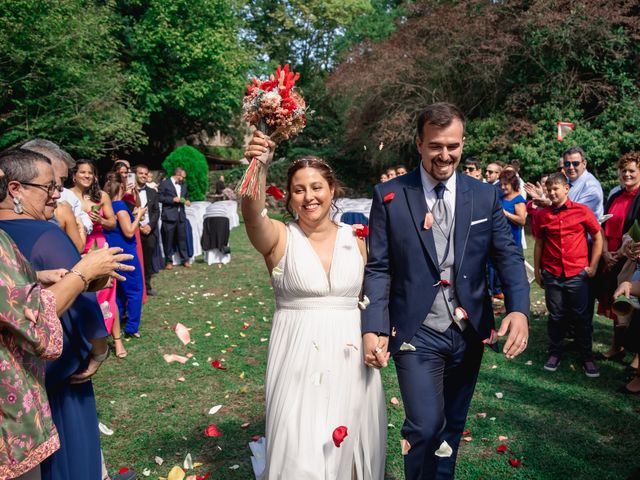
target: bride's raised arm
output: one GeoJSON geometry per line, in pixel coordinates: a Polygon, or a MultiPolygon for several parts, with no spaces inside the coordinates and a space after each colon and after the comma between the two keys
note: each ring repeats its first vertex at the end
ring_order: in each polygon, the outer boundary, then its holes
{"type": "MultiPolygon", "coordinates": [[[[252,244],[267,260],[270,269],[275,266],[284,252],[286,237],[284,223],[269,218],[265,213],[265,191],[267,170],[264,168],[260,179],[259,194],[255,200],[247,197],[242,197],[241,208],[246,230],[252,244]]],[[[270,162],[274,154],[276,144],[260,131],[256,130],[245,152],[245,156],[250,162],[252,158],[268,154],[270,162]]]]}

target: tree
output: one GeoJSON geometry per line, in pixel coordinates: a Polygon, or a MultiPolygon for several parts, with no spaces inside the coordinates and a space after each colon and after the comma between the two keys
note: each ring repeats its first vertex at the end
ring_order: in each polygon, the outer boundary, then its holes
{"type": "Polygon", "coordinates": [[[40,136],[53,140],[80,156],[95,157],[114,150],[128,150],[140,145],[143,139],[141,127],[142,119],[127,97],[117,56],[118,44],[112,36],[113,23],[107,7],[75,0],[44,0],[36,2],[25,0],[0,0],[0,7],[0,133],[0,149],[40,136]]]}
{"type": "MultiPolygon", "coordinates": [[[[329,82],[329,88],[351,107],[344,145],[361,145],[362,139],[381,141],[387,146],[376,156],[381,163],[397,163],[399,159],[417,159],[413,145],[415,119],[423,106],[434,101],[447,100],[459,104],[469,116],[466,152],[488,159],[519,158],[525,175],[548,171],[567,144],[555,141],[555,122],[559,120],[573,121],[579,126],[566,142],[583,143],[595,171],[607,181],[610,162],[629,149],[640,148],[640,138],[624,133],[638,124],[638,102],[640,67],[637,61],[640,24],[636,2],[629,0],[606,2],[595,0],[517,0],[506,2],[487,0],[465,0],[450,2],[422,0],[407,8],[407,15],[388,39],[377,44],[363,43],[351,47],[329,82]]],[[[360,148],[350,148],[354,160],[364,161],[368,155],[360,148]]]]}
{"type": "Polygon", "coordinates": [[[252,51],[246,43],[240,40],[239,32],[240,24],[232,0],[116,0],[116,8],[121,26],[119,34],[123,45],[122,57],[126,70],[129,91],[136,100],[136,104],[148,121],[145,130],[149,137],[149,153],[156,154],[165,152],[174,146],[176,140],[203,129],[225,131],[241,103],[252,51]]]}
{"type": "Polygon", "coordinates": [[[208,166],[207,162],[203,154],[199,151],[191,146],[184,145],[177,148],[166,157],[162,164],[163,168],[168,175],[172,175],[176,167],[182,167],[187,173],[186,181],[191,200],[198,201],[204,200],[209,189],[208,166]]]}

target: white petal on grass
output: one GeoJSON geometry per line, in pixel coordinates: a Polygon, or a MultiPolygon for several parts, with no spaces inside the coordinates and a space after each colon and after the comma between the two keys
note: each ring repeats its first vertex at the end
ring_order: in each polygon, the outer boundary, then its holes
{"type": "Polygon", "coordinates": [[[114,431],[102,423],[99,423],[99,429],[101,433],[105,435],[110,436],[114,434],[114,431]]]}
{"type": "Polygon", "coordinates": [[[194,468],[193,466],[193,462],[192,457],[190,453],[188,453],[185,458],[183,462],[183,467],[185,470],[189,470],[194,468]]]}
{"type": "Polygon", "coordinates": [[[156,456],[154,459],[154,460],[156,464],[161,466],[164,462],[163,458],[156,456]]]}
{"type": "Polygon", "coordinates": [[[151,470],[149,468],[145,468],[147,469],[144,469],[142,473],[144,476],[149,477],[151,473],[151,470]]]}
{"type": "Polygon", "coordinates": [[[239,465],[237,464],[235,464],[229,467],[230,470],[235,470],[239,469],[239,465]]]}
{"type": "Polygon", "coordinates": [[[213,415],[217,413],[222,407],[222,405],[216,405],[210,409],[208,413],[209,415],[213,415]]]}
{"type": "Polygon", "coordinates": [[[495,395],[497,399],[502,399],[504,395],[503,394],[502,392],[496,392],[495,395]]]}

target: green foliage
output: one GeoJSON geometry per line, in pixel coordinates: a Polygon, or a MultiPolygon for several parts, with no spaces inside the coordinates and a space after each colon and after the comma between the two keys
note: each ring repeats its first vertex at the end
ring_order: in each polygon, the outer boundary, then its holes
{"type": "Polygon", "coordinates": [[[203,129],[213,130],[221,128],[224,132],[241,103],[252,48],[239,39],[239,18],[231,0],[120,0],[116,2],[121,27],[119,34],[123,44],[123,59],[126,64],[128,87],[135,99],[138,107],[150,121],[147,129],[152,145],[170,148],[175,140],[203,129]]]}
{"type": "Polygon", "coordinates": [[[210,156],[222,159],[233,160],[239,160],[243,158],[244,153],[244,149],[235,147],[208,146],[203,146],[202,150],[205,156],[211,155],[210,156]]]}
{"type": "Polygon", "coordinates": [[[193,201],[199,201],[204,200],[209,188],[208,165],[204,156],[201,152],[190,146],[184,145],[177,148],[170,154],[166,158],[162,163],[162,167],[168,175],[172,175],[176,167],[183,167],[187,174],[186,182],[189,192],[190,199],[193,201]]]}
{"type": "Polygon", "coordinates": [[[113,36],[113,24],[108,7],[96,3],[73,0],[44,0],[35,2],[27,0],[0,0],[0,149],[36,137],[43,137],[55,141],[80,156],[93,157],[103,155],[107,150],[130,149],[140,145],[144,139],[141,126],[144,119],[131,104],[125,92],[122,72],[118,60],[118,43],[113,36]]]}

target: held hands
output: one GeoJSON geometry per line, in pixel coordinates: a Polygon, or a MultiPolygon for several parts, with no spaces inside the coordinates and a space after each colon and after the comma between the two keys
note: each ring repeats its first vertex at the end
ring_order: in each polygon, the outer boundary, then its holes
{"type": "Polygon", "coordinates": [[[587,272],[587,273],[590,279],[594,277],[596,273],[596,269],[593,269],[589,266],[588,266],[583,269],[587,272]]]}
{"type": "Polygon", "coordinates": [[[363,335],[363,349],[364,361],[367,366],[378,369],[383,368],[387,366],[390,355],[388,351],[388,344],[389,338],[385,336],[378,336],[376,333],[368,332],[363,335]]]}
{"type": "Polygon", "coordinates": [[[56,283],[64,277],[67,272],[67,269],[54,269],[52,270],[45,270],[37,272],[37,276],[38,282],[42,284],[45,288],[56,283]]]}
{"type": "Polygon", "coordinates": [[[620,258],[620,253],[619,251],[613,252],[605,251],[602,253],[602,257],[605,263],[607,270],[610,270],[617,263],[620,258]]]}
{"type": "Polygon", "coordinates": [[[510,312],[503,320],[497,333],[499,337],[503,337],[508,331],[509,333],[503,351],[507,359],[512,359],[523,352],[526,349],[528,340],[528,321],[526,316],[519,312],[510,312]]]}
{"type": "Polygon", "coordinates": [[[632,260],[636,260],[640,259],[640,242],[634,242],[633,240],[629,240],[624,243],[623,247],[623,251],[626,257],[632,260]]]}
{"type": "Polygon", "coordinates": [[[263,133],[258,130],[253,132],[253,136],[245,151],[245,158],[250,161],[255,157],[260,157],[267,154],[266,163],[270,163],[273,158],[276,146],[277,145],[263,133]]]}

